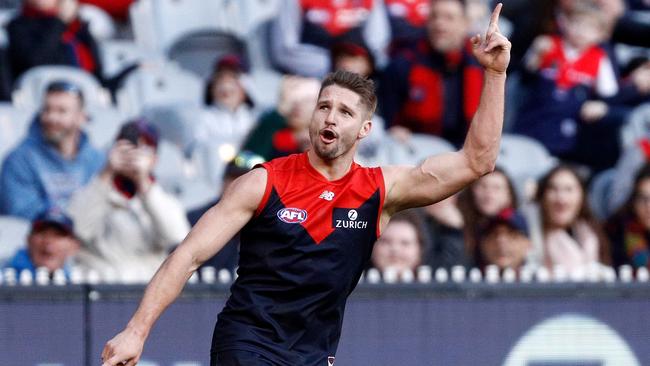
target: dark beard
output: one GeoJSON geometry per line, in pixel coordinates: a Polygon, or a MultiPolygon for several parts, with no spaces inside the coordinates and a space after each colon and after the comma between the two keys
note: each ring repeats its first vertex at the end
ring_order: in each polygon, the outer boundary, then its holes
{"type": "Polygon", "coordinates": [[[337,149],[339,148],[329,150],[319,149],[320,145],[316,144],[314,144],[314,150],[319,157],[324,160],[332,160],[341,154],[338,154],[340,149],[337,149]]]}

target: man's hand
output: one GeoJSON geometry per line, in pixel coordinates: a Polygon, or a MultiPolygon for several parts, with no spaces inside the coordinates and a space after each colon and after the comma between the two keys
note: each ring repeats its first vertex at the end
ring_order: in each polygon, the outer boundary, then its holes
{"type": "Polygon", "coordinates": [[[146,337],[139,334],[133,330],[127,327],[127,328],[106,343],[106,344],[101,355],[102,362],[102,366],[132,366],[136,365],[140,358],[142,353],[145,340],[146,337]]]}
{"type": "Polygon", "coordinates": [[[412,135],[411,131],[407,128],[402,126],[393,126],[388,130],[390,134],[394,139],[403,144],[407,144],[410,140],[412,135]]]}
{"type": "Polygon", "coordinates": [[[128,169],[133,179],[137,186],[138,192],[142,193],[146,193],[151,186],[152,182],[151,178],[154,168],[156,160],[155,156],[155,152],[153,148],[146,146],[139,146],[130,153],[128,163],[128,169]]]}
{"type": "Polygon", "coordinates": [[[108,155],[108,168],[112,174],[120,174],[127,175],[129,168],[129,157],[135,149],[134,145],[128,141],[124,140],[118,140],[113,146],[110,151],[108,155]]]}
{"type": "Polygon", "coordinates": [[[108,169],[111,174],[120,174],[130,179],[136,184],[138,192],[145,193],[151,185],[151,177],[156,161],[155,153],[152,147],[144,146],[134,146],[131,142],[124,140],[118,140],[110,151],[108,169]]]}
{"type": "Polygon", "coordinates": [[[607,114],[608,110],[608,105],[602,101],[593,100],[584,102],[581,108],[580,113],[581,118],[584,122],[588,124],[595,123],[599,121],[607,114]]]}
{"type": "Polygon", "coordinates": [[[531,47],[531,50],[527,58],[526,62],[526,66],[530,72],[535,72],[539,69],[541,62],[542,58],[553,48],[553,42],[551,37],[547,35],[539,35],[534,41],[531,47]]]}
{"type": "Polygon", "coordinates": [[[499,16],[502,6],[500,2],[495,8],[492,14],[488,28],[484,37],[478,34],[471,38],[473,49],[473,53],[477,60],[484,68],[486,72],[490,72],[503,75],[506,71],[510,60],[510,54],[511,44],[506,37],[501,34],[498,25],[499,16]]]}

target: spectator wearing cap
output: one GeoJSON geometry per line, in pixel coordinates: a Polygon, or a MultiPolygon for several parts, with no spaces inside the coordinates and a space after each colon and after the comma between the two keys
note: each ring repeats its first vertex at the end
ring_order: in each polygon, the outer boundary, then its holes
{"type": "Polygon", "coordinates": [[[32,123],[26,137],[5,159],[0,174],[0,214],[18,216],[31,220],[50,206],[65,209],[72,194],[90,181],[93,176],[101,170],[105,159],[105,155],[92,146],[87,136],[83,131],[87,118],[84,108],[84,101],[80,90],[73,84],[63,81],[55,81],[47,87],[43,104],[41,110],[32,123]]]}
{"type": "Polygon", "coordinates": [[[331,61],[329,51],[334,43],[345,41],[366,44],[380,67],[385,65],[385,51],[391,36],[383,2],[376,0],[345,1],[335,0],[283,0],[281,5],[279,14],[272,24],[270,35],[270,54],[272,62],[283,72],[299,76],[321,78],[331,69],[331,61]]]}
{"type": "Polygon", "coordinates": [[[528,237],[528,227],[525,219],[522,214],[512,208],[508,208],[503,210],[495,216],[489,219],[482,229],[474,257],[476,263],[479,268],[483,268],[489,265],[495,265],[501,270],[509,268],[519,271],[526,263],[528,254],[532,247],[530,239],[528,237]]]}
{"type": "Polygon", "coordinates": [[[75,232],[83,243],[78,257],[80,266],[86,269],[97,271],[103,279],[115,279],[125,282],[145,282],[149,280],[166,257],[170,248],[179,243],[190,230],[183,207],[177,199],[165,192],[152,175],[156,161],[156,149],[158,141],[158,133],[152,125],[143,120],[135,120],[127,123],[122,127],[110,152],[108,162],[101,173],[86,187],[75,194],[71,201],[68,212],[75,222],[75,232]]]}
{"type": "MultiPolygon", "coordinates": [[[[235,180],[249,171],[257,164],[265,161],[259,156],[249,152],[244,151],[239,153],[233,160],[228,163],[224,171],[221,191],[217,198],[203,206],[188,212],[187,216],[188,220],[193,227],[202,215],[219,202],[221,196],[235,180]]],[[[238,255],[240,238],[238,233],[214,256],[201,266],[209,266],[217,268],[225,268],[231,270],[235,269],[238,263],[238,255]]]]}
{"type": "Polygon", "coordinates": [[[246,68],[241,58],[235,55],[225,55],[215,65],[214,71],[206,85],[205,94],[205,103],[215,118],[208,120],[199,120],[195,130],[195,139],[198,144],[209,144],[226,139],[232,142],[241,142],[254,126],[257,119],[257,114],[254,109],[253,103],[247,94],[243,80],[246,76],[246,68]]]}
{"type": "Polygon", "coordinates": [[[88,24],[79,19],[78,13],[79,5],[77,0],[25,0],[21,13],[8,24],[7,28],[9,40],[9,54],[11,62],[13,78],[17,79],[21,74],[33,67],[44,65],[64,65],[77,67],[97,76],[101,81],[101,67],[97,44],[89,30],[88,24]]]}
{"type": "Polygon", "coordinates": [[[407,142],[412,132],[439,136],[459,146],[463,143],[470,122],[477,108],[483,80],[482,69],[471,54],[471,47],[467,35],[470,23],[463,0],[437,0],[432,2],[427,25],[427,35],[419,40],[413,47],[400,53],[392,58],[382,77],[378,94],[380,110],[389,132],[399,141],[407,142]]]}
{"type": "Polygon", "coordinates": [[[50,274],[57,270],[62,269],[68,278],[73,264],[73,259],[79,248],[80,244],[74,233],[74,226],[72,220],[61,211],[56,209],[51,209],[41,213],[33,220],[31,230],[27,238],[27,247],[17,251],[15,255],[6,263],[5,267],[14,269],[19,273],[24,270],[30,270],[35,277],[36,268],[46,268],[50,274]]]}

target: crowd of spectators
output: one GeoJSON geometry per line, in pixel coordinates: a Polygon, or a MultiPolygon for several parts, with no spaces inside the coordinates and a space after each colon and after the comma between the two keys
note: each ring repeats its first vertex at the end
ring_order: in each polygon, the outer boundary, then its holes
{"type": "MultiPolygon", "coordinates": [[[[478,104],[483,81],[482,70],[472,57],[468,38],[483,28],[494,2],[487,0],[282,0],[267,24],[263,38],[267,69],[281,80],[263,92],[272,95],[272,105],[259,100],[260,86],[251,80],[261,71],[245,51],[219,53],[205,82],[200,110],[211,117],[185,120],[178,131],[160,130],[165,125],[138,114],[113,121],[116,136],[106,136],[111,146],[94,146],[87,131],[92,119],[86,95],[75,81],[54,77],[43,88],[39,106],[23,137],[0,160],[0,215],[20,217],[31,223],[30,231],[13,258],[2,258],[2,266],[35,271],[39,267],[70,273],[71,266],[98,273],[102,279],[124,282],[146,282],[203,213],[207,212],[227,186],[259,162],[304,151],[309,146],[308,127],[319,89],[319,79],[334,69],[346,69],[376,81],[379,104],[372,131],[359,147],[360,162],[388,163],[392,146],[410,146],[415,135],[444,140],[459,149],[478,104]],[[223,179],[200,205],[186,208],[176,192],[156,177],[157,167],[169,165],[162,145],[167,136],[182,134],[189,136],[178,153],[185,162],[198,159],[199,151],[209,151],[224,160],[223,179]]],[[[644,130],[650,122],[650,2],[631,0],[504,0],[503,23],[513,44],[509,76],[504,133],[525,136],[540,145],[556,160],[555,167],[539,175],[522,178],[516,169],[498,161],[496,169],[461,192],[438,203],[395,215],[377,242],[369,265],[382,271],[416,274],[421,266],[512,269],[545,268],[554,273],[587,273],[606,266],[650,267],[650,130],[644,130]]],[[[140,60],[109,77],[103,68],[100,43],[82,16],[78,0],[27,0],[13,2],[13,17],[4,26],[7,42],[0,51],[0,98],[12,107],[12,91],[35,66],[66,65],[91,75],[112,93],[114,108],[119,108],[117,95],[132,71],[151,68],[151,60],[140,60]]],[[[104,9],[120,27],[123,41],[134,42],[134,31],[126,12],[132,1],[94,1],[81,1],[104,9]]],[[[237,265],[237,236],[208,265],[233,270],[237,265]]],[[[187,174],[186,165],[177,174],[187,174]]]]}

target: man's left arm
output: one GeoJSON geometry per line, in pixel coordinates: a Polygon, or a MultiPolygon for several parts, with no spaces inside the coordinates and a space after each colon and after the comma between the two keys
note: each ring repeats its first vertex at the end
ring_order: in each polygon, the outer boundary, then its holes
{"type": "Polygon", "coordinates": [[[384,210],[387,215],[408,208],[428,205],[441,200],[455,193],[473,181],[493,170],[498,153],[503,122],[506,72],[510,57],[511,43],[499,32],[498,19],[502,4],[498,4],[494,10],[485,37],[478,35],[472,37],[473,53],[484,69],[484,83],[478,109],[474,116],[462,149],[456,152],[432,156],[416,167],[390,166],[383,168],[387,191],[384,210]]]}

